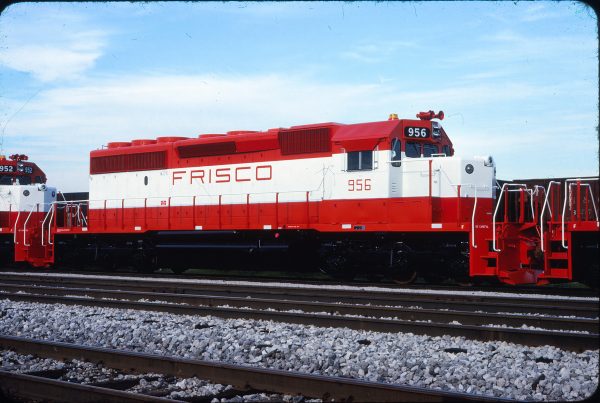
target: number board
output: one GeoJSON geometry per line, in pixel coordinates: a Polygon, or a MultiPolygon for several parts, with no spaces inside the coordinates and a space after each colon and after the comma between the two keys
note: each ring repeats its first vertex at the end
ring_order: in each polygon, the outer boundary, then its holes
{"type": "Polygon", "coordinates": [[[413,127],[405,127],[404,129],[404,133],[405,137],[412,138],[429,138],[430,136],[430,132],[429,128],[413,127]]]}
{"type": "Polygon", "coordinates": [[[14,166],[10,165],[0,165],[0,172],[14,172],[14,166]]]}

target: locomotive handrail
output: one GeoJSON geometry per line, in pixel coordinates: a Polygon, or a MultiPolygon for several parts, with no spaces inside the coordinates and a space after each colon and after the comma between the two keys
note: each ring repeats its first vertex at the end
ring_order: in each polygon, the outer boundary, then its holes
{"type": "Polygon", "coordinates": [[[44,239],[44,227],[47,220],[50,215],[51,211],[52,209],[53,211],[52,205],[51,207],[47,213],[46,214],[42,222],[41,227],[42,232],[41,235],[41,245],[44,246],[45,246],[44,239]]]}
{"type": "Polygon", "coordinates": [[[496,219],[499,207],[504,194],[504,191],[507,186],[513,186],[527,189],[527,186],[524,184],[518,184],[504,183],[500,191],[500,195],[498,201],[497,201],[495,210],[494,210],[492,226],[493,227],[492,236],[492,250],[495,252],[501,252],[501,250],[496,248],[496,219]]]}
{"type": "Polygon", "coordinates": [[[556,181],[550,181],[548,185],[548,189],[545,193],[545,198],[543,207],[540,216],[540,233],[541,251],[544,252],[544,217],[546,206],[548,206],[548,210],[550,214],[550,218],[553,218],[552,210],[548,203],[548,198],[551,192],[552,185],[556,184],[560,185],[560,182],[556,181]]]}
{"type": "Polygon", "coordinates": [[[18,212],[14,225],[13,230],[13,242],[16,246],[18,244],[17,237],[17,229],[18,221],[20,217],[21,212],[19,209],[18,212]]]}
{"type": "Polygon", "coordinates": [[[546,191],[544,187],[540,185],[535,185],[533,189],[526,189],[530,196],[530,204],[532,216],[532,218],[535,223],[535,212],[533,200],[534,196],[538,194],[540,189],[544,190],[544,194],[546,194],[546,191]]]}
{"type": "MultiPolygon", "coordinates": [[[[595,203],[592,192],[591,185],[588,183],[581,183],[581,181],[595,181],[600,179],[600,178],[590,178],[586,179],[578,178],[574,178],[565,180],[565,188],[561,221],[561,244],[564,249],[568,249],[568,247],[565,243],[565,218],[567,199],[567,189],[570,196],[571,189],[570,188],[574,183],[571,182],[577,182],[581,186],[586,186],[590,189],[590,193],[596,219],[597,224],[599,221],[599,219],[595,203]]],[[[577,214],[580,214],[579,210],[577,214]]]]}
{"type": "Polygon", "coordinates": [[[475,243],[475,219],[477,203],[478,200],[477,195],[477,187],[475,187],[475,193],[473,210],[472,214],[471,227],[471,232],[472,244],[473,248],[477,248],[477,246],[475,243]]]}
{"type": "Polygon", "coordinates": [[[48,223],[48,244],[50,245],[54,245],[51,241],[51,228],[52,221],[54,217],[55,208],[55,204],[53,201],[52,203],[44,203],[45,206],[45,204],[49,204],[50,207],[43,221],[41,226],[42,230],[41,243],[42,246],[45,246],[44,239],[44,226],[49,216],[51,218],[50,219],[48,223]]]}
{"type": "MultiPolygon", "coordinates": [[[[140,197],[120,198],[94,199],[89,199],[62,201],[56,201],[52,203],[64,205],[82,203],[110,201],[136,200],[159,199],[164,199],[169,197],[174,198],[191,198],[200,197],[217,198],[220,196],[244,196],[249,193],[221,193],[223,194],[207,195],[189,195],[163,196],[140,197]]],[[[305,195],[307,191],[310,194],[319,190],[317,189],[308,191],[304,190],[298,190],[282,192],[254,192],[249,194],[254,195],[266,195],[271,194],[276,195],[297,193],[301,195],[305,195]]]]}
{"type": "Polygon", "coordinates": [[[77,207],[77,213],[76,213],[78,218],[80,218],[81,222],[85,224],[86,228],[88,226],[87,221],[84,215],[81,210],[81,204],[78,204],[77,207]]]}

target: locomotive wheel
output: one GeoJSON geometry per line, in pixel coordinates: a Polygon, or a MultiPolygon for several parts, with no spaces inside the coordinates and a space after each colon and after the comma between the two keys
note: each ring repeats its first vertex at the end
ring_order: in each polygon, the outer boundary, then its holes
{"type": "Polygon", "coordinates": [[[475,283],[475,281],[470,277],[457,277],[455,280],[458,285],[460,286],[469,287],[474,285],[475,283]]]}
{"type": "Polygon", "coordinates": [[[412,250],[406,244],[398,244],[390,250],[390,258],[389,275],[394,283],[404,285],[413,283],[417,277],[417,271],[413,259],[411,259],[412,250]]]}
{"type": "Polygon", "coordinates": [[[405,285],[406,284],[410,284],[415,281],[416,277],[417,279],[417,274],[416,270],[412,269],[405,268],[405,269],[393,274],[392,277],[392,281],[397,284],[405,285]]]}

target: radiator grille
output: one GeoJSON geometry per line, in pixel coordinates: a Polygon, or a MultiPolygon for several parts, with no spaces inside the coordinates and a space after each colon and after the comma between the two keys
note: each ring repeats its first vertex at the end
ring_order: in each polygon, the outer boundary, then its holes
{"type": "Polygon", "coordinates": [[[138,171],[147,170],[166,169],[166,151],[160,151],[158,152],[152,152],[96,157],[92,157],[90,163],[90,174],[98,174],[118,172],[138,171]]]}
{"type": "Polygon", "coordinates": [[[330,129],[326,128],[318,128],[314,129],[304,129],[284,131],[279,131],[279,142],[282,155],[287,155],[309,153],[328,152],[331,150],[330,129]]]}
{"type": "Polygon", "coordinates": [[[188,158],[199,157],[214,156],[232,154],[236,154],[236,145],[234,141],[225,142],[198,144],[181,146],[177,147],[178,152],[180,158],[188,158]]]}

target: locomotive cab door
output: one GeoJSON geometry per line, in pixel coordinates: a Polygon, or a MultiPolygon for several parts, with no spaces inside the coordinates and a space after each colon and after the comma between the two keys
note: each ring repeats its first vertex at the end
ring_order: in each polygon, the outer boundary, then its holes
{"type": "Polygon", "coordinates": [[[402,176],[402,172],[401,168],[402,164],[401,159],[401,141],[397,136],[391,140],[390,159],[390,197],[401,197],[402,182],[401,184],[402,176]]]}

